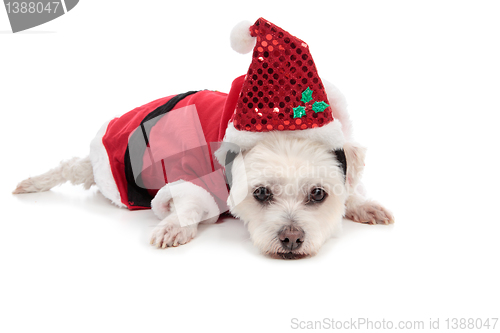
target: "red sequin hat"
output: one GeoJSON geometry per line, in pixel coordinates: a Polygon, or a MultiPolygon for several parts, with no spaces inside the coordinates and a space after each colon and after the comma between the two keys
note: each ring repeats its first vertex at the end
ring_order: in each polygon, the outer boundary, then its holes
{"type": "Polygon", "coordinates": [[[264,139],[270,131],[283,131],[294,137],[301,137],[323,141],[334,149],[342,148],[344,140],[339,121],[335,119],[322,81],[319,76],[308,45],[303,41],[263,18],[259,18],[253,25],[243,22],[234,28],[231,37],[232,48],[241,53],[247,53],[253,50],[252,62],[245,77],[236,79],[229,95],[229,99],[238,99],[223,141],[237,144],[243,150],[251,148],[259,141],[264,139]],[[238,79],[243,83],[237,84],[238,79]]]}
{"type": "Polygon", "coordinates": [[[251,63],[237,103],[237,111],[233,117],[233,123],[236,129],[257,132],[263,132],[275,130],[298,130],[323,126],[333,120],[332,113],[322,82],[318,75],[312,56],[306,43],[260,17],[250,29],[251,36],[256,38],[256,42],[251,63]]]}

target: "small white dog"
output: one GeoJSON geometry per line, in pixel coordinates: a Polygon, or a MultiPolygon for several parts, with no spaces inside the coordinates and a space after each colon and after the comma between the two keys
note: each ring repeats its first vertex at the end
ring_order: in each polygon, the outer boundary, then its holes
{"type": "Polygon", "coordinates": [[[83,185],[87,189],[96,184],[101,192],[116,205],[133,209],[150,207],[162,221],[152,232],[151,243],[161,248],[185,244],[196,236],[198,223],[215,223],[220,215],[227,209],[246,224],[253,242],[263,253],[275,258],[294,259],[316,254],[324,242],[339,231],[343,216],[357,222],[375,224],[393,223],[393,216],[379,204],[364,198],[360,179],[364,166],[365,149],[352,141],[352,129],[344,97],[334,86],[319,79],[307,44],[262,18],[253,25],[242,23],[233,29],[232,44],[237,51],[254,51],[252,64],[246,76],[236,79],[229,95],[206,91],[188,93],[158,100],[130,112],[105,124],[92,143],[89,157],[61,162],[60,166],[42,175],[26,179],[17,186],[14,194],[45,191],[66,181],[83,185]],[[221,172],[205,169],[204,165],[216,164],[217,159],[225,168],[230,191],[220,180],[221,172]],[[213,158],[206,158],[207,142],[224,141],[213,158]],[[219,124],[221,129],[213,131],[219,124]],[[198,141],[192,144],[194,136],[198,141]]]}

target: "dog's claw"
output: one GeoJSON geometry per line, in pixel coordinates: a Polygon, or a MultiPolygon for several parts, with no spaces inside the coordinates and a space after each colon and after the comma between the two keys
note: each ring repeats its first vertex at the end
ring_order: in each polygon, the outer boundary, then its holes
{"type": "Polygon", "coordinates": [[[392,214],[379,204],[374,202],[367,201],[350,209],[346,213],[346,217],[356,222],[372,225],[379,224],[388,225],[394,222],[394,217],[393,219],[392,214]]]}
{"type": "Polygon", "coordinates": [[[163,223],[165,224],[160,224],[154,229],[151,241],[151,244],[155,244],[156,241],[156,247],[164,249],[168,247],[176,247],[185,244],[191,240],[196,235],[197,231],[197,225],[191,226],[180,227],[169,223],[163,223]]]}

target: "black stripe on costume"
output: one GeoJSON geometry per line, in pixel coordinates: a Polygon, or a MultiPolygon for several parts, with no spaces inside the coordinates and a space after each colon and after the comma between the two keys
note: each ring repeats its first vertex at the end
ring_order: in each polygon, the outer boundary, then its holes
{"type": "Polygon", "coordinates": [[[151,200],[154,198],[149,193],[145,187],[142,180],[141,174],[134,177],[130,155],[134,156],[134,158],[141,157],[140,159],[134,160],[134,164],[137,170],[142,170],[142,157],[146,153],[146,148],[149,144],[148,137],[153,126],[158,122],[160,118],[175,107],[178,102],[190,95],[197,93],[199,91],[189,91],[175,96],[163,105],[150,112],[141,122],[140,127],[135,130],[129,139],[127,149],[124,158],[125,173],[127,182],[128,197],[129,205],[140,208],[142,207],[146,208],[151,207],[151,200]]]}

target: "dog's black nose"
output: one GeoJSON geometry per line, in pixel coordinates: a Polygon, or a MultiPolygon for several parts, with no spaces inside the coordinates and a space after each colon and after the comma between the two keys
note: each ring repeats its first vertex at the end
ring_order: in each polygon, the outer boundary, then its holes
{"type": "Polygon", "coordinates": [[[304,240],[304,236],[305,234],[302,228],[293,226],[287,226],[278,231],[278,236],[281,242],[283,248],[290,251],[297,249],[301,246],[304,240]]]}

